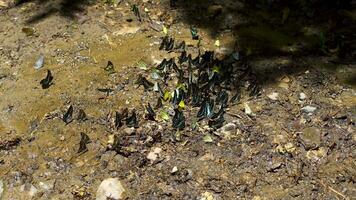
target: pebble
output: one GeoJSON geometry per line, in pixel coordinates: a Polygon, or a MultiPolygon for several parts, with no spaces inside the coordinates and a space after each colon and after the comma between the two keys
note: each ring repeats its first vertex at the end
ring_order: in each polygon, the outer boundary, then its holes
{"type": "Polygon", "coordinates": [[[227,56],[232,54],[233,53],[233,49],[224,47],[219,48],[215,49],[215,52],[214,52],[218,59],[223,59],[227,56]]]}
{"type": "Polygon", "coordinates": [[[251,109],[247,103],[244,103],[244,108],[245,114],[250,115],[248,116],[253,116],[253,113],[251,109]]]}
{"type": "MultiPolygon", "coordinates": [[[[9,3],[5,1],[1,0],[0,1],[0,8],[5,8],[9,7],[9,3]]],[[[1,196],[0,195],[0,197],[1,197],[1,196]]]]}
{"type": "Polygon", "coordinates": [[[135,131],[136,130],[132,127],[130,128],[125,128],[123,131],[124,133],[128,135],[132,135],[135,131]]]}
{"type": "Polygon", "coordinates": [[[176,166],[175,165],[171,171],[172,174],[176,173],[178,171],[178,167],[176,166]]]}
{"type": "Polygon", "coordinates": [[[302,101],[306,99],[306,94],[302,92],[299,94],[299,100],[302,101]]]}
{"type": "Polygon", "coordinates": [[[122,35],[133,34],[137,33],[140,29],[140,27],[136,26],[138,27],[122,27],[120,30],[113,33],[114,36],[122,35]]]}
{"type": "Polygon", "coordinates": [[[317,108],[312,106],[308,106],[310,105],[303,107],[301,110],[304,112],[309,113],[313,113],[317,108]]]}
{"type": "Polygon", "coordinates": [[[163,29],[163,23],[161,22],[154,21],[150,23],[149,26],[154,30],[158,32],[161,32],[163,29]]]}
{"type": "Polygon", "coordinates": [[[162,151],[162,149],[158,147],[156,147],[148,153],[147,158],[148,159],[153,162],[159,157],[162,151]]]}
{"type": "Polygon", "coordinates": [[[308,127],[310,128],[305,128],[300,135],[300,138],[306,150],[307,150],[318,147],[321,143],[321,131],[318,129],[314,127],[308,127]]]}
{"type": "Polygon", "coordinates": [[[35,196],[38,191],[36,187],[35,187],[31,184],[28,185],[26,184],[22,185],[21,184],[20,191],[24,192],[27,191],[27,194],[31,197],[35,196]]]}
{"type": "Polygon", "coordinates": [[[54,178],[53,180],[49,180],[41,182],[38,183],[39,187],[44,190],[49,191],[53,189],[54,188],[55,180],[54,178]]]}
{"type": "Polygon", "coordinates": [[[253,174],[246,172],[247,173],[243,173],[241,176],[241,179],[242,183],[247,185],[252,188],[255,187],[257,179],[256,176],[253,175],[253,174]]]}
{"type": "Polygon", "coordinates": [[[240,56],[239,52],[234,52],[232,55],[233,57],[236,61],[240,60],[240,56]]]}
{"type": "Polygon", "coordinates": [[[44,55],[41,54],[37,60],[34,65],[34,68],[37,70],[43,67],[44,63],[44,55]]]}
{"type": "Polygon", "coordinates": [[[214,195],[210,192],[207,191],[203,193],[202,192],[200,200],[215,200],[215,199],[214,195]]]}
{"type": "Polygon", "coordinates": [[[268,98],[275,101],[278,99],[279,94],[275,92],[270,93],[272,94],[267,95],[268,98]]]}
{"type": "Polygon", "coordinates": [[[217,135],[222,136],[227,139],[231,137],[233,135],[237,133],[237,128],[235,124],[233,123],[229,123],[225,125],[216,131],[216,133],[217,135]]]}
{"type": "Polygon", "coordinates": [[[327,150],[324,148],[322,147],[317,150],[311,150],[307,151],[306,157],[310,160],[314,162],[317,162],[324,157],[327,156],[327,150]]]}
{"type": "Polygon", "coordinates": [[[125,189],[120,181],[116,178],[108,178],[101,182],[100,186],[98,188],[96,195],[96,200],[106,200],[110,198],[111,199],[117,200],[125,198],[124,197],[125,189]]]}
{"type": "Polygon", "coordinates": [[[4,184],[2,180],[0,180],[0,199],[2,199],[2,197],[4,190],[4,184]]]}

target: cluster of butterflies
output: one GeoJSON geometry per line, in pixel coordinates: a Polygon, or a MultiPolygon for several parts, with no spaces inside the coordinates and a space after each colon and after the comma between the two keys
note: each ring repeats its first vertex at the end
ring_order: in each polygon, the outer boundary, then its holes
{"type": "MultiPolygon", "coordinates": [[[[184,41],[175,45],[174,39],[167,36],[163,38],[159,49],[171,52],[179,52],[180,54],[177,58],[163,59],[161,63],[154,69],[158,72],[159,82],[153,83],[140,74],[135,84],[143,86],[145,90],[152,90],[160,94],[155,109],[159,110],[163,106],[162,101],[170,102],[173,106],[174,110],[174,115],[172,121],[172,127],[181,130],[185,128],[185,117],[183,113],[184,107],[188,103],[193,107],[200,107],[196,117],[199,120],[208,119],[209,126],[213,128],[218,128],[222,126],[225,120],[224,115],[229,104],[234,104],[238,103],[241,97],[241,89],[247,80],[249,84],[247,90],[250,91],[250,96],[260,95],[260,87],[257,82],[257,79],[250,66],[245,62],[241,62],[231,56],[231,59],[219,60],[214,57],[214,52],[208,51],[199,54],[193,58],[192,55],[187,53],[184,41]],[[168,89],[168,85],[173,73],[178,80],[178,84],[172,92],[163,90],[168,89]],[[232,96],[229,100],[229,92],[232,96]],[[162,90],[161,86],[165,86],[162,90]]],[[[149,103],[146,107],[146,118],[154,120],[156,115],[152,107],[149,103]]]]}

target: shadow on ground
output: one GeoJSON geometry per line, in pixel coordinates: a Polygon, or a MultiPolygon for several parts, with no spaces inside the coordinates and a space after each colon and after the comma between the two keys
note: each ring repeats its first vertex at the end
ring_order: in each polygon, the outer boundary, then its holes
{"type": "Polygon", "coordinates": [[[30,17],[27,21],[28,24],[35,23],[45,18],[58,13],[63,16],[71,19],[75,19],[79,13],[85,12],[85,8],[89,5],[95,1],[87,0],[18,0],[15,5],[15,6],[19,6],[25,3],[31,2],[35,3],[38,7],[33,16],[30,17]]]}
{"type": "MultiPolygon", "coordinates": [[[[220,34],[227,31],[231,31],[235,38],[235,45],[234,50],[237,50],[248,57],[252,61],[262,58],[277,58],[282,56],[287,57],[291,61],[291,65],[283,68],[271,66],[269,69],[257,72],[264,81],[272,78],[264,76],[276,76],[285,73],[289,73],[293,74],[305,71],[308,67],[295,67],[301,65],[300,60],[309,57],[328,57],[334,67],[329,67],[329,69],[337,70],[339,65],[343,65],[356,64],[356,34],[351,30],[356,30],[356,2],[349,0],[330,1],[320,0],[308,1],[304,0],[288,1],[266,1],[260,0],[246,1],[224,0],[204,1],[206,0],[170,0],[170,7],[177,10],[180,14],[181,20],[191,25],[197,26],[199,28],[208,30],[212,37],[218,38],[220,34]]],[[[354,73],[351,78],[349,77],[347,82],[353,84],[356,78],[354,73]]]]}

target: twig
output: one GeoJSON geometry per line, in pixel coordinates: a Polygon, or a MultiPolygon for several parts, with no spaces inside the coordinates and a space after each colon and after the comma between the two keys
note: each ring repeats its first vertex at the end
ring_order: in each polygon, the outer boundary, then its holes
{"type": "Polygon", "coordinates": [[[228,112],[225,113],[227,114],[234,117],[241,119],[244,119],[239,115],[234,113],[228,112]]]}
{"type": "Polygon", "coordinates": [[[346,200],[350,200],[350,198],[349,198],[340,192],[339,192],[331,187],[332,186],[329,186],[325,185],[322,181],[320,182],[321,184],[322,185],[326,188],[330,190],[336,194],[340,196],[344,199],[346,200]]]}

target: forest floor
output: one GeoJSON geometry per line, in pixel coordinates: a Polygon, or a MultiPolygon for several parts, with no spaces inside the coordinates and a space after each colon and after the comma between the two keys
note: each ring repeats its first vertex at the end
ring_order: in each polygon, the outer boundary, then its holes
{"type": "MultiPolygon", "coordinates": [[[[136,81],[140,74],[153,83],[159,81],[153,75],[156,67],[164,58],[179,57],[180,52],[159,50],[162,37],[167,34],[177,42],[186,41],[186,51],[195,57],[199,52],[214,51],[217,59],[228,60],[230,54],[235,55],[237,65],[241,64],[236,57],[240,45],[235,32],[226,27],[209,27],[196,25],[200,40],[193,40],[190,29],[191,25],[181,8],[171,9],[168,1],[136,1],[142,21],[131,11],[135,1],[124,1],[114,6],[103,3],[76,5],[66,10],[63,6],[65,1],[30,2],[0,10],[0,199],[95,199],[100,182],[108,178],[117,178],[122,185],[123,199],[255,199],[354,199],[356,195],[356,147],[355,119],[356,114],[355,65],[332,64],[326,56],[291,56],[285,54],[247,59],[253,77],[257,77],[259,90],[252,96],[247,87],[252,84],[250,79],[241,80],[241,100],[235,104],[229,103],[224,115],[224,125],[220,128],[209,127],[209,119],[197,120],[198,107],[192,107],[188,100],[180,107],[185,117],[185,129],[179,130],[172,127],[173,110],[172,103],[164,101],[162,108],[155,108],[156,121],[148,120],[145,106],[149,103],[155,107],[159,93],[137,86],[136,81]],[[129,128],[124,124],[117,128],[115,122],[115,112],[125,109],[137,112],[138,128],[129,128]],[[40,83],[46,76],[48,70],[52,71],[53,81],[49,88],[43,89],[40,83]],[[65,124],[63,116],[71,105],[74,111],[65,124]],[[38,70],[34,66],[40,55],[44,55],[44,63],[38,70]],[[77,118],[80,109],[86,111],[86,119],[77,118]],[[114,69],[107,69],[108,60],[113,63],[114,69]],[[215,29],[224,29],[215,34],[210,33],[215,29]],[[90,141],[84,141],[82,132],[90,141]]],[[[173,91],[177,85],[177,73],[169,77],[164,91],[173,91]]],[[[214,4],[207,12],[221,12],[228,18],[225,23],[231,23],[227,11],[214,4]]],[[[230,99],[234,92],[227,90],[230,99]]],[[[265,31],[260,35],[272,33],[265,31]]]]}

